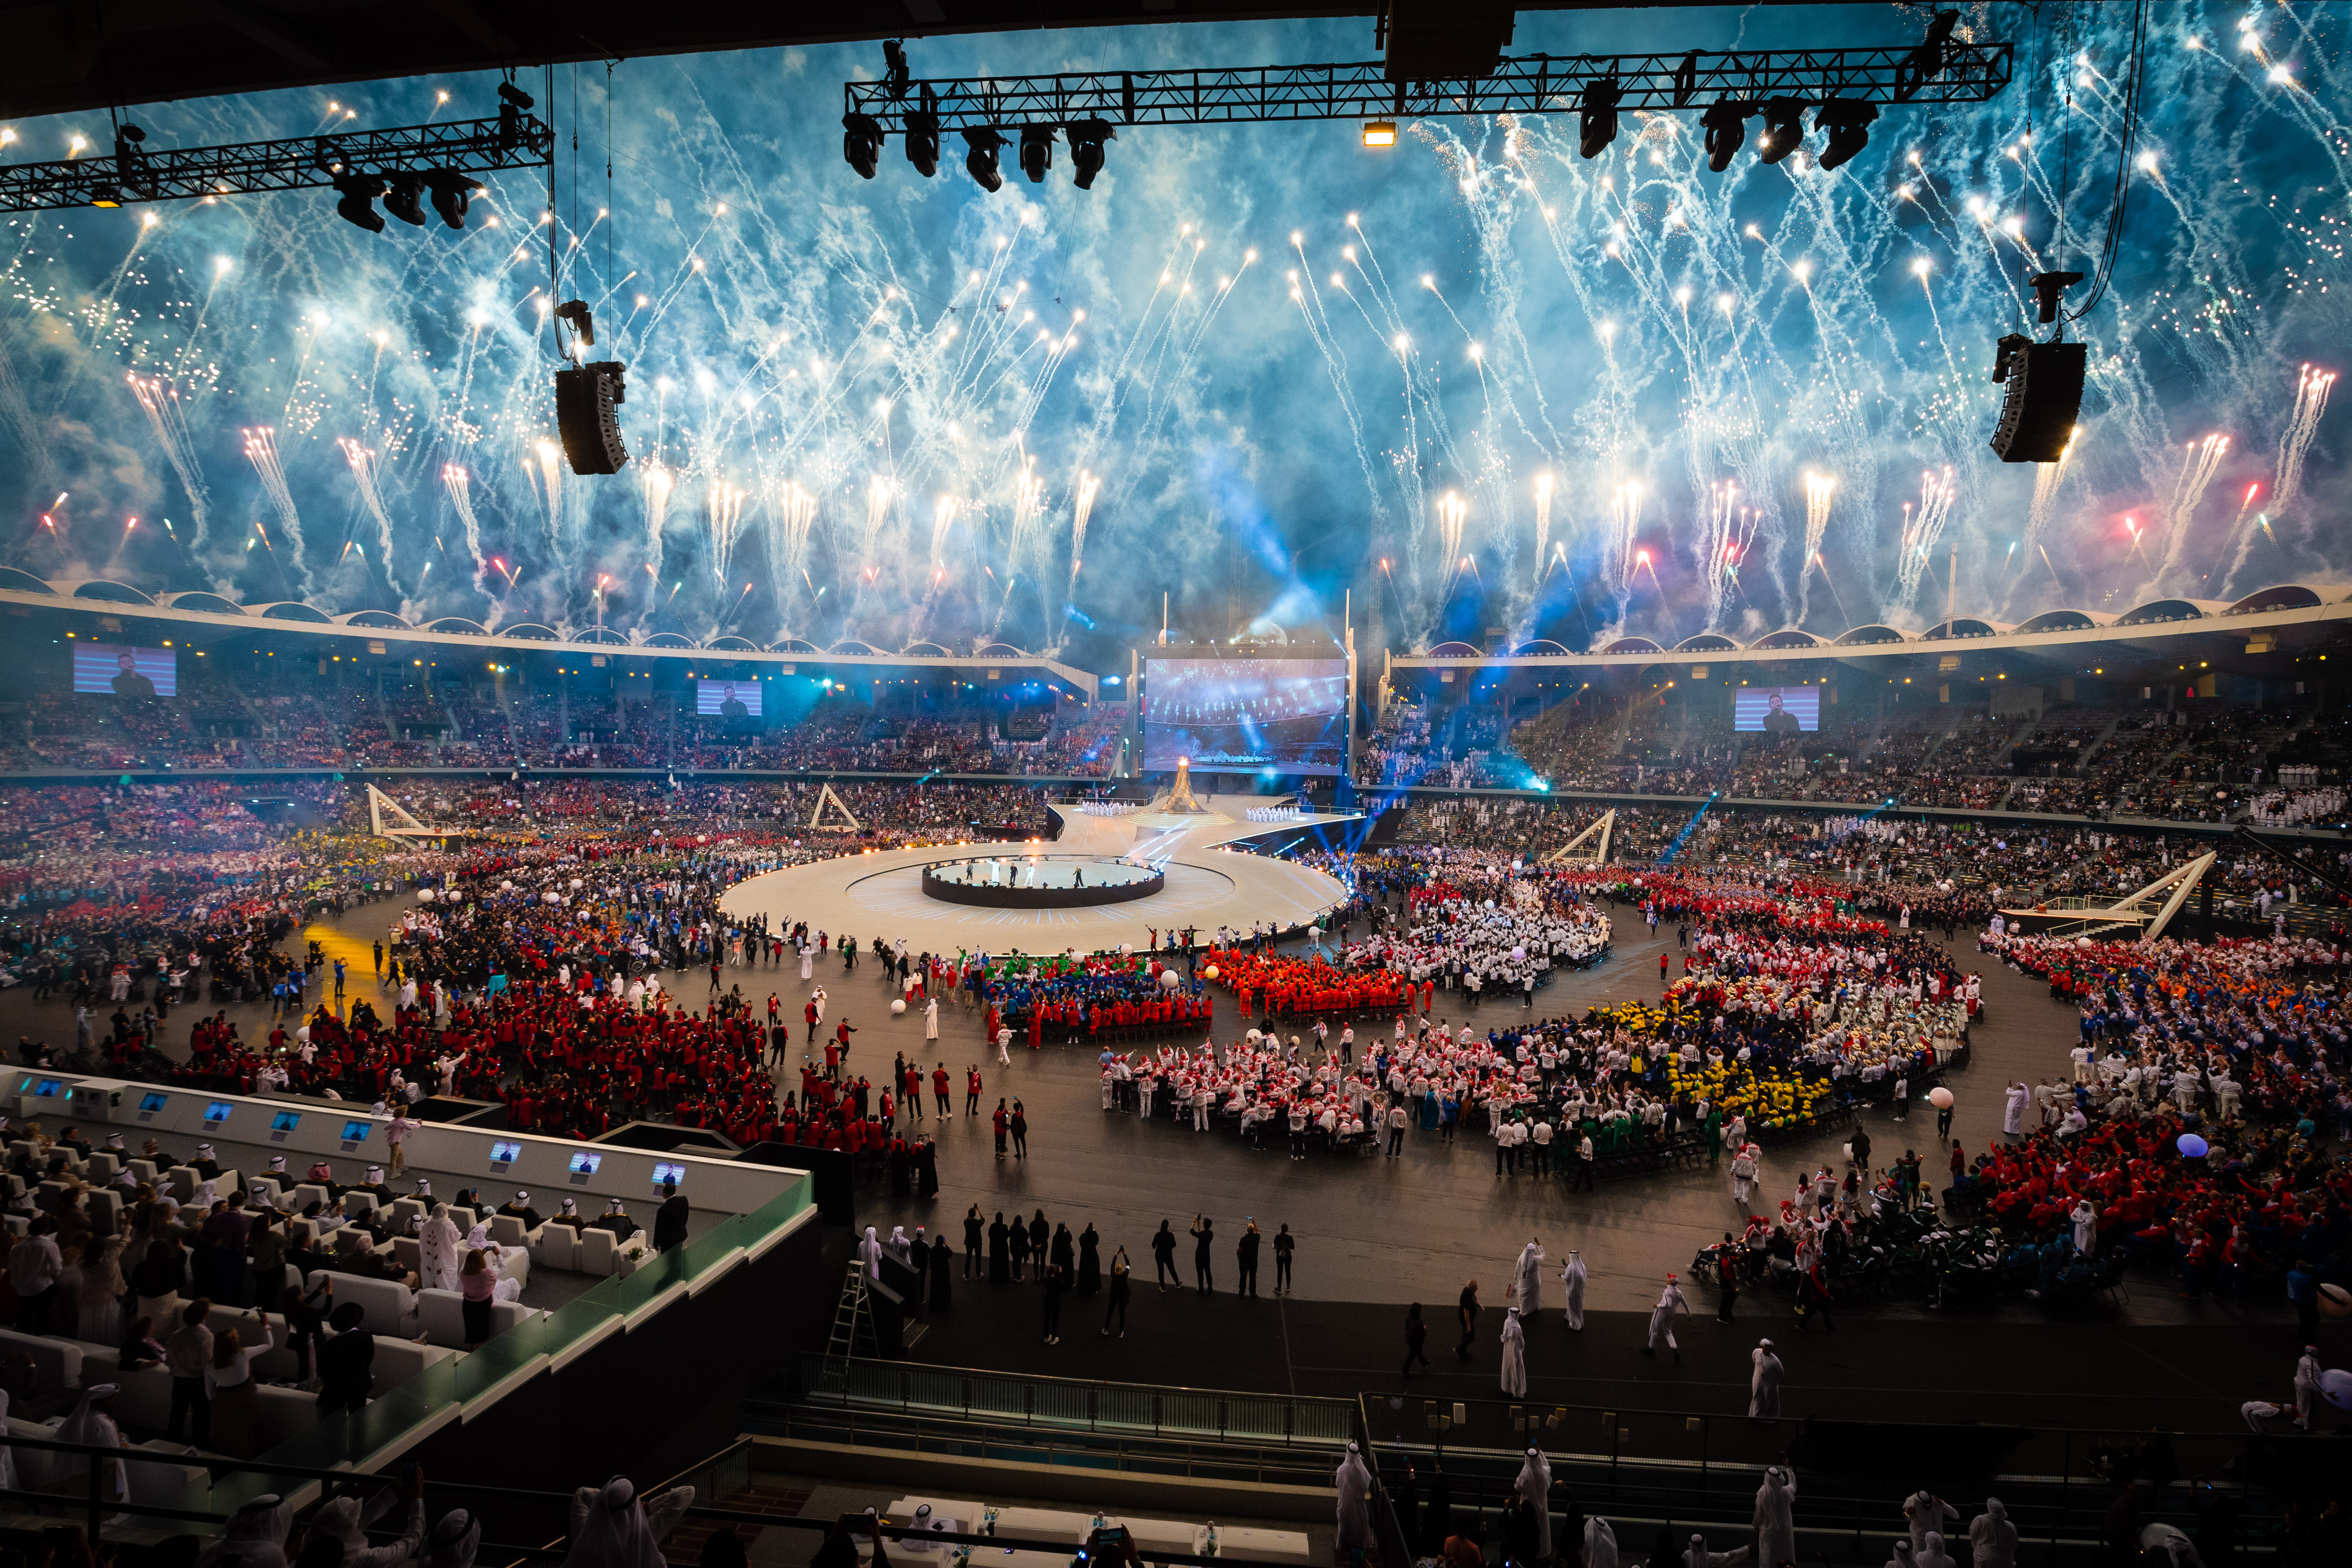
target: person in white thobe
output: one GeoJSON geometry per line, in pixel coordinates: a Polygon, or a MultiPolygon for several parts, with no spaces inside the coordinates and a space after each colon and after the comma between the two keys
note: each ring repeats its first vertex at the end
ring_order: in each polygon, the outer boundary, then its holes
{"type": "Polygon", "coordinates": [[[1518,1308],[1531,1321],[1539,1310],[1541,1265],[1547,1258],[1537,1239],[1531,1238],[1523,1249],[1515,1265],[1513,1288],[1518,1308]]]}
{"type": "MultiPolygon", "coordinates": [[[[96,1447],[120,1447],[125,1446],[122,1435],[110,1413],[120,1388],[116,1384],[103,1383],[86,1387],[74,1411],[57,1429],[54,1441],[96,1447]]],[[[128,1466],[121,1459],[97,1461],[103,1470],[102,1487],[107,1501],[128,1500],[128,1466]]],[[[59,1468],[74,1475],[88,1473],[81,1455],[60,1455],[59,1468]]]]}
{"type": "Polygon", "coordinates": [[[1916,1568],[1958,1568],[1955,1561],[1948,1552],[1944,1537],[1940,1532],[1931,1531],[1927,1533],[1925,1548],[1916,1555],[1916,1568]]]}
{"type": "Polygon", "coordinates": [[[2293,1384],[2294,1398],[2295,1424],[2305,1430],[2309,1429],[2314,1405],[2321,1394],[2323,1370],[2318,1360],[2318,1346],[2306,1345],[2294,1371],[2293,1384]]]}
{"type": "Polygon", "coordinates": [[[2204,1568],[2201,1558],[2190,1538],[2177,1527],[2161,1521],[2152,1521],[2142,1528],[2137,1542],[2144,1562],[2151,1565],[2169,1564],[2169,1568],[2204,1568]]]}
{"type": "Polygon", "coordinates": [[[1974,1568],[2015,1568],[2018,1531],[2000,1499],[1988,1497],[1981,1514],[1969,1523],[1969,1537],[1972,1546],[1974,1568]]]}
{"type": "Polygon", "coordinates": [[[455,1291],[460,1289],[462,1236],[449,1215],[446,1204],[436,1204],[431,1215],[423,1222],[419,1231],[419,1275],[422,1288],[455,1291]]]}
{"type": "Polygon", "coordinates": [[[1757,1493],[1752,1525],[1758,1538],[1759,1562],[1769,1568],[1796,1560],[1793,1523],[1793,1500],[1796,1491],[1791,1472],[1781,1466],[1769,1468],[1757,1493]]]}
{"type": "Polygon", "coordinates": [[[564,1568],[667,1568],[659,1544],[692,1506],[696,1493],[692,1486],[673,1487],[646,1502],[639,1500],[635,1487],[626,1478],[614,1477],[602,1488],[580,1488],[574,1492],[571,1510],[571,1543],[564,1568]]]}
{"type": "Polygon", "coordinates": [[[1751,1552],[1751,1546],[1743,1545],[1729,1552],[1716,1552],[1709,1550],[1703,1535],[1695,1533],[1689,1539],[1689,1544],[1683,1556],[1684,1568],[1726,1568],[1729,1565],[1746,1561],[1751,1552]]]}
{"type": "Polygon", "coordinates": [[[1914,1544],[1909,1539],[1898,1538],[1892,1544],[1891,1555],[1885,1568],[1916,1568],[1914,1544]]]}
{"type": "Polygon", "coordinates": [[[1502,1392],[1515,1398],[1524,1397],[1527,1391],[1527,1381],[1524,1331],[1521,1325],[1519,1309],[1515,1306],[1507,1310],[1501,1335],[1502,1345],[1500,1384],[1502,1392]]]}
{"type": "Polygon", "coordinates": [[[879,1281],[880,1278],[879,1263],[884,1251],[875,1227],[867,1226],[864,1237],[856,1249],[856,1257],[870,1280],[879,1281]]]}
{"type": "Polygon", "coordinates": [[[814,947],[804,942],[800,947],[800,978],[804,981],[812,979],[814,972],[814,947]]]}
{"type": "Polygon", "coordinates": [[[1612,1527],[1607,1519],[1597,1514],[1587,1517],[1580,1568],[1619,1568],[1618,1548],[1612,1527]]]}
{"type": "Polygon", "coordinates": [[[1570,1329],[1581,1331],[1584,1321],[1584,1296],[1587,1270],[1578,1252],[1571,1249],[1560,1276],[1564,1289],[1566,1322],[1570,1329]]]}
{"type": "Polygon", "coordinates": [[[2014,1137],[2023,1137],[2023,1120],[2032,1099],[2030,1092],[2021,1082],[2012,1081],[2008,1088],[2004,1103],[2003,1130],[2005,1134],[2014,1137]]]}
{"type": "Polygon", "coordinates": [[[1536,1521],[1538,1543],[1536,1557],[1539,1563],[1552,1556],[1552,1536],[1549,1498],[1552,1483],[1552,1472],[1548,1458],[1538,1447],[1527,1448],[1522,1468],[1515,1483],[1515,1489],[1527,1504],[1536,1521]]]}
{"type": "Polygon", "coordinates": [[[1673,1275],[1668,1275],[1662,1293],[1650,1316],[1647,1338],[1642,1353],[1654,1358],[1657,1344],[1661,1337],[1674,1352],[1676,1362],[1680,1361],[1679,1348],[1673,1331],[1673,1316],[1677,1308],[1689,1316],[1690,1309],[1673,1275]]]}
{"type": "Polygon", "coordinates": [[[2095,1250],[2096,1236],[2095,1209],[2086,1198],[2079,1201],[2069,1215],[2073,1229],[2073,1244],[2077,1253],[2087,1256],[2095,1250]]]}
{"type": "Polygon", "coordinates": [[[1751,1394],[1748,1415],[1751,1419],[1778,1420],[1780,1415],[1780,1385],[1783,1374],[1783,1365],[1772,1348],[1774,1342],[1768,1338],[1760,1341],[1752,1353],[1751,1394]]]}
{"type": "Polygon", "coordinates": [[[936,1043],[939,1038],[938,1022],[939,1009],[938,998],[934,996],[927,1001],[924,1012],[924,1037],[927,1043],[936,1043]]]}
{"type": "Polygon", "coordinates": [[[1939,1497],[1923,1489],[1906,1499],[1904,1509],[1909,1526],[1909,1540],[1906,1544],[1915,1557],[1925,1547],[1927,1535],[1932,1531],[1941,1531],[1946,1520],[1957,1524],[1958,1517],[1956,1511],[1939,1497]]]}
{"type": "Polygon", "coordinates": [[[1372,1547],[1369,1503],[1371,1477],[1356,1443],[1350,1441],[1335,1475],[1337,1549],[1341,1555],[1372,1547]]]}

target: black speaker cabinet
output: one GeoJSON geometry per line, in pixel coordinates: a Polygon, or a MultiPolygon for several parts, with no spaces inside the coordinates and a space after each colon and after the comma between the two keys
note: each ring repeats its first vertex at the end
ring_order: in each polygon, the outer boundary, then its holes
{"type": "Polygon", "coordinates": [[[2007,360],[2006,392],[2000,417],[1990,445],[2004,462],[2048,463],[2058,460],[2067,446],[2079,415],[2086,368],[2086,346],[2074,342],[2024,343],[2007,360]]]}
{"type": "Polygon", "coordinates": [[[572,470],[579,475],[617,473],[629,458],[614,411],[625,399],[623,363],[605,360],[556,372],[557,416],[562,445],[572,470]]]}

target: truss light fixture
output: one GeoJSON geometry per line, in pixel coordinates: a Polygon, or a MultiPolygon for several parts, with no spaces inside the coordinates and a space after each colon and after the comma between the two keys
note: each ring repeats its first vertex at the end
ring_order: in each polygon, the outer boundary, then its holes
{"type": "Polygon", "coordinates": [[[1700,115],[1710,171],[1724,173],[1745,141],[1745,120],[1755,111],[1752,105],[1736,100],[1724,100],[1709,107],[1700,115]]]}
{"type": "Polygon", "coordinates": [[[385,183],[376,176],[359,174],[341,174],[333,179],[333,187],[340,193],[336,210],[346,221],[374,233],[382,233],[385,219],[374,209],[373,202],[385,192],[385,183]]]}
{"type": "Polygon", "coordinates": [[[1051,124],[1030,124],[1021,129],[1018,156],[1019,166],[1031,184],[1042,184],[1045,174],[1052,165],[1055,132],[1051,124]]]}
{"type": "Polygon", "coordinates": [[[436,169],[426,173],[422,178],[429,191],[432,207],[449,228],[462,230],[466,226],[470,199],[476,188],[474,177],[454,170],[436,169]]]}
{"type": "Polygon", "coordinates": [[[1791,98],[1779,97],[1765,100],[1761,111],[1766,128],[1759,139],[1759,159],[1766,164],[1776,164],[1801,146],[1804,133],[1802,116],[1806,105],[1802,100],[1791,98]]]}
{"type": "Polygon", "coordinates": [[[1361,134],[1361,144],[1368,148],[1391,148],[1397,143],[1397,127],[1392,120],[1373,120],[1364,122],[1361,134]]]}
{"type": "Polygon", "coordinates": [[[906,112],[903,121],[906,157],[918,173],[927,178],[935,177],[940,155],[940,117],[929,90],[927,86],[923,92],[923,108],[906,112]]]}
{"type": "Polygon", "coordinates": [[[1002,189],[1003,179],[1000,165],[1000,150],[1009,142],[994,127],[966,130],[961,132],[967,143],[968,151],[965,164],[967,171],[982,189],[992,194],[1002,189]]]}
{"type": "Polygon", "coordinates": [[[877,163],[884,135],[880,121],[873,116],[852,110],[844,114],[845,139],[844,143],[845,162],[865,179],[876,178],[877,163]]]}
{"type": "Polygon", "coordinates": [[[1828,145],[1819,157],[1820,166],[1825,170],[1836,169],[1863,150],[1868,142],[1868,126],[1879,117],[1876,104],[1856,100],[1831,100],[1822,104],[1816,113],[1815,128],[1828,133],[1828,145]]]}
{"type": "Polygon", "coordinates": [[[1615,139],[1619,126],[1618,108],[1622,93],[1621,84],[1614,76],[1589,79],[1580,100],[1580,155],[1589,161],[1600,155],[1615,139]]]}
{"type": "Polygon", "coordinates": [[[1075,185],[1081,190],[1089,190],[1104,165],[1106,156],[1105,141],[1115,137],[1115,129],[1107,121],[1097,118],[1072,122],[1065,128],[1070,147],[1075,185]]]}
{"type": "Polygon", "coordinates": [[[425,221],[421,203],[425,184],[422,174],[409,171],[394,171],[387,176],[387,189],[383,205],[387,213],[414,226],[422,226],[425,221]]]}

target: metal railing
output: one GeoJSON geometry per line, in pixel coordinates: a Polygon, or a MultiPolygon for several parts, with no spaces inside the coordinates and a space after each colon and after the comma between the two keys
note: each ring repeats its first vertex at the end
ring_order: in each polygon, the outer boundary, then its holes
{"type": "Polygon", "coordinates": [[[982,1371],[905,1363],[833,1359],[805,1352],[800,1358],[798,1386],[805,1401],[915,1415],[969,1416],[1003,1426],[1337,1447],[1354,1436],[1358,1416],[1355,1401],[998,1374],[982,1371]]]}
{"type": "Polygon", "coordinates": [[[1321,1486],[1328,1483],[1336,1457],[1331,1449],[1293,1446],[1260,1447],[1243,1440],[1168,1437],[1146,1434],[1023,1426],[1008,1430],[992,1419],[901,1414],[898,1410],[835,1405],[778,1405],[747,1411],[746,1426],[760,1436],[837,1447],[879,1448],[916,1455],[1002,1464],[1024,1464],[1242,1485],[1321,1486]]]}

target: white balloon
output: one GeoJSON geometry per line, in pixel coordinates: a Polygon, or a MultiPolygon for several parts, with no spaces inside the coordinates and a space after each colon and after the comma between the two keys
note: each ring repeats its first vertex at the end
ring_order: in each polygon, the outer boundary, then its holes
{"type": "Polygon", "coordinates": [[[433,901],[436,896],[435,890],[429,888],[420,889],[417,894],[418,902],[428,903],[433,901]]]}
{"type": "Polygon", "coordinates": [[[890,1010],[893,1015],[903,1015],[907,1010],[907,1003],[902,999],[894,999],[890,1005],[890,1010]]]}
{"type": "Polygon", "coordinates": [[[1174,990],[1181,983],[1181,978],[1176,972],[1171,969],[1162,971],[1159,982],[1164,989],[1174,990]]]}

